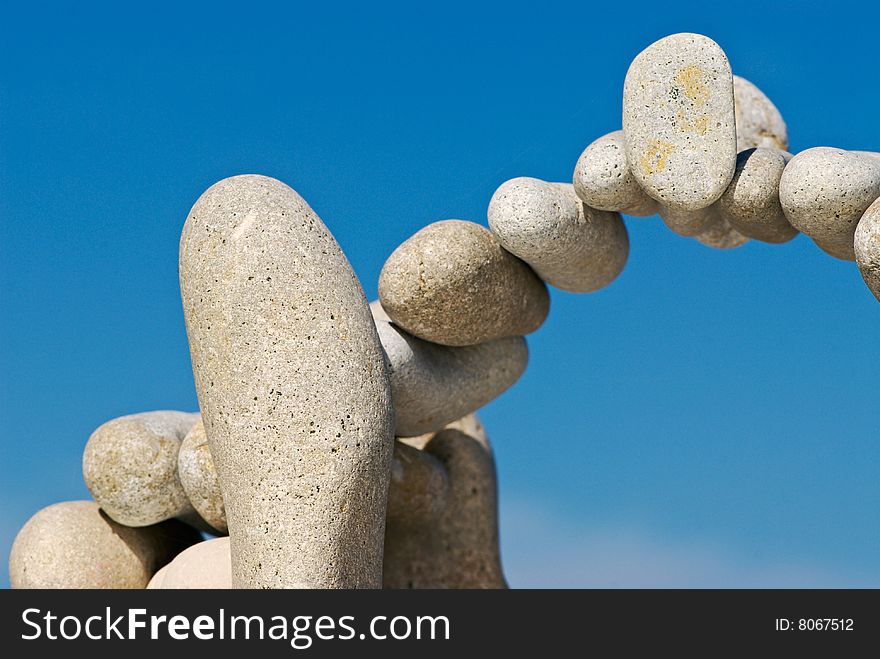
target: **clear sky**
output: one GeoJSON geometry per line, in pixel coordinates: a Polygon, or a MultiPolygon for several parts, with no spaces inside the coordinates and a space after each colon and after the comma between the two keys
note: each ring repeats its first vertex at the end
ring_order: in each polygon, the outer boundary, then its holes
{"type": "MultiPolygon", "coordinates": [[[[188,210],[205,187],[231,174],[260,173],[279,178],[300,192],[334,232],[372,299],[383,260],[404,239],[433,220],[459,218],[485,223],[488,200],[500,182],[519,175],[568,182],[579,153],[591,140],[620,127],[622,81],[630,61],[645,45],[672,32],[691,31],[709,35],[725,49],[735,71],[770,94],[786,118],[794,152],[816,145],[880,151],[876,3],[587,3],[406,3],[400,6],[332,3],[3,3],[0,13],[0,578],[6,581],[6,557],[16,532],[31,514],[52,502],[88,497],[81,476],[81,451],[92,429],[114,416],[154,409],[197,409],[177,280],[177,242],[188,210]]],[[[615,284],[593,295],[552,292],[551,318],[529,341],[532,362],[520,383],[481,413],[496,450],[500,479],[502,552],[510,583],[516,586],[880,586],[880,448],[877,419],[880,309],[852,264],[826,257],[803,236],[779,247],[754,242],[733,252],[716,251],[672,234],[655,218],[628,218],[630,263],[615,284]]]]}

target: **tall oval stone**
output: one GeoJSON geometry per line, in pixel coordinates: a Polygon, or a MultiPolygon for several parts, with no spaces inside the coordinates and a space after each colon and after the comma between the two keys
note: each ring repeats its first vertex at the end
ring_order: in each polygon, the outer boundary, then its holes
{"type": "Polygon", "coordinates": [[[112,519],[127,526],[147,526],[175,517],[197,520],[195,512],[178,477],[177,463],[181,441],[199,418],[199,414],[173,411],[154,411],[120,417],[104,423],[90,436],[83,454],[83,474],[85,482],[95,500],[112,519]]]}
{"type": "Polygon", "coordinates": [[[183,230],[180,247],[180,282],[197,390],[207,435],[224,496],[231,543],[233,586],[269,588],[298,587],[331,588],[378,587],[381,583],[382,545],[393,428],[390,388],[382,351],[364,293],[342,251],[322,221],[295,191],[275,179],[247,174],[223,180],[206,190],[191,210],[183,230]]]}
{"type": "Polygon", "coordinates": [[[545,285],[525,263],[505,250],[487,229],[472,222],[457,220],[445,220],[428,225],[401,244],[389,257],[383,267],[379,279],[379,296],[382,308],[395,323],[414,336],[436,343],[453,346],[473,345],[494,339],[531,333],[543,323],[549,311],[549,296],[545,285]]]}
{"type": "Polygon", "coordinates": [[[721,196],[733,176],[737,151],[736,140],[733,77],[726,55],[714,41],[702,35],[682,33],[663,38],[642,51],[630,65],[624,84],[623,105],[623,129],[628,161],[634,176],[649,195],[666,206],[683,210],[695,210],[709,206],[721,196]]]}
{"type": "Polygon", "coordinates": [[[454,347],[435,344],[414,337],[387,321],[376,320],[376,324],[381,342],[388,358],[393,402],[395,411],[395,435],[400,436],[414,436],[441,429],[449,423],[482,407],[512,386],[524,372],[528,361],[528,349],[524,337],[506,337],[471,346],[454,347]]]}
{"type": "Polygon", "coordinates": [[[90,589],[144,589],[153,574],[185,548],[201,539],[196,530],[176,520],[170,520],[156,525],[132,528],[114,522],[93,501],[69,501],[48,506],[32,516],[16,536],[9,559],[9,574],[12,588],[90,589]]]}
{"type": "Polygon", "coordinates": [[[876,298],[880,301],[880,197],[865,211],[860,220],[855,233],[854,242],[854,252],[859,270],[866,284],[876,298]]]}
{"type": "Polygon", "coordinates": [[[856,227],[864,212],[880,195],[880,160],[857,153],[829,147],[815,147],[796,154],[785,167],[779,183],[779,198],[786,217],[794,227],[810,237],[827,253],[844,260],[855,260],[853,243],[856,227]]]}
{"type": "Polygon", "coordinates": [[[535,178],[519,177],[505,182],[494,193],[488,206],[488,220],[492,233],[504,248],[526,262],[547,284],[572,292],[593,292],[611,283],[624,268],[629,252],[629,241],[625,224],[618,213],[596,210],[585,205],[575,193],[572,184],[550,183],[535,178]]]}

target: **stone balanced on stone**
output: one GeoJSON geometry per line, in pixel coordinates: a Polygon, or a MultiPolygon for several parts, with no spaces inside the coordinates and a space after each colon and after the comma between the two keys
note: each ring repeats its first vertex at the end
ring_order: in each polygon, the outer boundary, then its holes
{"type": "Polygon", "coordinates": [[[95,501],[58,503],[35,514],[17,536],[10,559],[12,587],[185,588],[276,587],[505,588],[498,543],[496,477],[491,447],[474,412],[512,386],[527,367],[526,335],[540,328],[549,311],[548,287],[592,293],[617,279],[629,258],[629,239],[623,218],[657,215],[672,232],[715,248],[730,249],[754,240],[781,245],[804,233],[823,251],[842,260],[855,261],[869,289],[880,301],[880,153],[816,147],[791,155],[787,127],[779,110],[755,84],[734,74],[722,48],[706,36],[684,33],[664,37],[637,55],[624,79],[622,129],[594,139],[574,165],[571,185],[522,176],[500,184],[488,204],[488,228],[464,220],[435,221],[405,241],[388,258],[379,277],[379,299],[370,305],[329,229],[296,192],[277,180],[260,176],[238,176],[218,182],[199,198],[185,222],[180,251],[181,290],[201,415],[154,411],[115,419],[98,428],[86,444],[82,472],[95,501]],[[227,536],[200,543],[197,529],[227,536]]]}

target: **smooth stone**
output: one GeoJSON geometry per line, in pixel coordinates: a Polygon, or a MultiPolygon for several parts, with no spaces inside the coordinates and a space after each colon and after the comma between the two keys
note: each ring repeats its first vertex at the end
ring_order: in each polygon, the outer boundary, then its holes
{"type": "Polygon", "coordinates": [[[528,361],[528,349],[524,337],[506,337],[471,346],[453,347],[434,344],[412,336],[393,324],[383,321],[376,321],[379,337],[388,359],[392,397],[395,413],[395,435],[410,436],[441,429],[447,424],[483,406],[511,387],[524,372],[528,361]]]}
{"type": "Polygon", "coordinates": [[[785,168],[780,181],[779,194],[781,204],[787,218],[794,227],[810,237],[832,255],[845,260],[854,260],[853,243],[856,226],[866,210],[880,195],[880,160],[840,149],[827,147],[815,147],[799,153],[792,158],[785,168]]]}
{"type": "Polygon", "coordinates": [[[866,284],[876,298],[880,301],[880,197],[865,211],[859,222],[854,237],[854,250],[857,264],[860,272],[866,284]]]}
{"type": "Polygon", "coordinates": [[[192,505],[200,516],[211,526],[214,531],[223,534],[228,533],[228,528],[223,497],[220,488],[220,482],[210,450],[203,422],[200,418],[182,441],[178,457],[178,471],[180,481],[192,505]]]}
{"type": "Polygon", "coordinates": [[[150,581],[147,589],[232,589],[232,573],[229,537],[220,537],[200,542],[186,549],[178,555],[150,581]]]}
{"type": "Polygon", "coordinates": [[[525,263],[504,249],[487,229],[474,223],[460,220],[445,220],[428,225],[408,239],[393,252],[383,266],[379,280],[379,297],[383,308],[393,322],[414,336],[439,344],[453,346],[473,345],[495,339],[528,334],[539,328],[549,312],[549,296],[545,285],[525,263]]]}
{"type": "Polygon", "coordinates": [[[724,218],[718,210],[718,205],[716,204],[710,207],[710,221],[704,229],[692,237],[703,245],[717,249],[731,249],[739,247],[748,242],[748,238],[743,235],[730,225],[728,221],[724,218]]]}
{"type": "Polygon", "coordinates": [[[744,78],[733,75],[735,105],[737,152],[760,147],[771,147],[785,152],[789,147],[787,126],[780,112],[768,97],[756,86],[744,78]]]}
{"type": "Polygon", "coordinates": [[[473,416],[426,438],[403,441],[424,451],[438,460],[448,473],[449,489],[444,510],[436,517],[426,517],[423,524],[397,523],[389,518],[385,542],[384,587],[389,588],[507,588],[500,562],[497,513],[497,484],[491,447],[479,422],[473,416]]]}
{"type": "Polygon", "coordinates": [[[861,155],[866,156],[873,159],[880,159],[880,153],[871,151],[851,151],[854,153],[861,155]]]}
{"type": "Polygon", "coordinates": [[[173,411],[153,411],[125,416],[103,423],[89,438],[84,451],[82,464],[85,483],[95,500],[112,519],[127,526],[146,526],[176,517],[193,518],[194,511],[178,477],[177,462],[181,441],[199,418],[199,414],[173,411]]]}
{"type": "Polygon", "coordinates": [[[373,317],[374,321],[384,321],[389,322],[392,320],[390,318],[382,307],[380,300],[375,300],[370,303],[370,310],[373,317]]]}
{"type": "Polygon", "coordinates": [[[449,478],[445,467],[431,454],[400,441],[396,441],[390,479],[387,515],[387,524],[400,525],[430,524],[440,516],[448,504],[449,478]]]}
{"type": "Polygon", "coordinates": [[[636,179],[647,194],[665,206],[681,210],[697,210],[709,206],[721,196],[733,176],[737,152],[733,76],[726,55],[714,41],[702,35],[683,33],[666,37],[652,44],[638,55],[630,66],[625,79],[623,98],[623,127],[627,161],[636,179]]]}
{"type": "Polygon", "coordinates": [[[791,154],[775,148],[760,147],[747,149],[738,154],[737,165],[733,180],[717,204],[718,209],[725,220],[739,233],[749,238],[771,243],[784,243],[794,238],[799,232],[788,222],[779,200],[779,182],[791,154]]]}
{"type": "Polygon", "coordinates": [[[526,262],[546,283],[570,292],[593,292],[611,283],[624,268],[629,253],[629,242],[625,224],[618,213],[591,209],[575,193],[572,184],[549,183],[533,178],[520,177],[507,181],[496,190],[489,204],[488,220],[491,231],[503,248],[526,262]]]}
{"type": "Polygon", "coordinates": [[[384,356],[363,290],[338,244],[318,216],[294,190],[270,177],[247,175],[224,179],[207,190],[190,211],[181,237],[180,258],[181,291],[200,407],[224,497],[231,544],[233,586],[239,588],[363,588],[380,586],[387,491],[393,443],[393,412],[384,356]]]}
{"type": "Polygon", "coordinates": [[[660,218],[669,229],[678,235],[688,237],[695,236],[708,229],[715,221],[715,210],[713,206],[691,211],[677,209],[664,206],[660,206],[659,211],[660,218]]]}
{"type": "Polygon", "coordinates": [[[187,546],[199,541],[199,533],[191,527],[176,520],[170,520],[156,525],[134,528],[118,524],[101,511],[97,503],[90,501],[71,501],[50,505],[32,516],[15,538],[9,560],[10,583],[12,588],[83,589],[144,589],[153,574],[187,546]]]}
{"type": "Polygon", "coordinates": [[[631,216],[653,216],[658,210],[657,202],[644,192],[632,172],[627,162],[623,131],[618,130],[599,138],[587,146],[577,161],[573,176],[573,187],[579,198],[588,206],[593,209],[618,212],[631,216]]]}

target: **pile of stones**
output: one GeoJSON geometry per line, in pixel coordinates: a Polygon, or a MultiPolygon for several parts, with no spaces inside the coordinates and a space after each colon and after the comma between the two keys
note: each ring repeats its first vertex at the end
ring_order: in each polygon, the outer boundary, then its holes
{"type": "Polygon", "coordinates": [[[624,82],[622,128],[589,144],[575,165],[572,184],[522,177],[502,183],[488,203],[488,228],[462,219],[434,222],[405,241],[388,257],[379,277],[379,300],[368,304],[357,278],[327,227],[295,191],[271,177],[247,175],[222,180],[203,193],[188,215],[180,243],[180,284],[201,414],[165,411],[136,414],[108,421],[90,436],[83,457],[83,475],[94,500],[59,503],[37,513],[19,532],[9,561],[12,587],[177,588],[224,587],[273,588],[504,588],[498,545],[496,479],[492,450],[475,411],[511,387],[527,368],[526,335],[539,328],[549,312],[548,285],[571,292],[594,292],[619,276],[629,256],[628,234],[622,216],[659,216],[671,231],[716,248],[735,248],[751,240],[783,244],[803,232],[823,251],[839,259],[855,260],[870,290],[880,299],[880,154],[817,146],[792,156],[784,120],[772,102],[751,82],[733,75],[726,55],[713,40],[697,34],[676,34],[657,41],[635,57],[624,82]]]}

